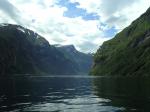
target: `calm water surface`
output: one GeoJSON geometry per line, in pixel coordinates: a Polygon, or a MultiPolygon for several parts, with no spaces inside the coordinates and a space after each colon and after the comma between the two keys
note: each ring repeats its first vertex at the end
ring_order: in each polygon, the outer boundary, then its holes
{"type": "Polygon", "coordinates": [[[91,77],[71,76],[69,77],[65,76],[63,77],[26,77],[4,78],[0,78],[0,112],[150,112],[150,78],[148,77],[91,77]]]}

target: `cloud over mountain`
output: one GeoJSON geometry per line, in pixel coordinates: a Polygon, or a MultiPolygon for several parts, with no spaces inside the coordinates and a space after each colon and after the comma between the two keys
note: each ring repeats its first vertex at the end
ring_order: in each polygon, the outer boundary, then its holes
{"type": "Polygon", "coordinates": [[[129,24],[149,7],[150,0],[134,0],[130,1],[122,0],[113,0],[109,1],[105,0],[35,0],[0,0],[0,15],[1,13],[0,23],[10,23],[23,25],[23,26],[33,30],[44,36],[51,44],[74,44],[78,50],[85,52],[95,52],[98,47],[102,42],[107,40],[111,38],[119,31],[129,24]]]}

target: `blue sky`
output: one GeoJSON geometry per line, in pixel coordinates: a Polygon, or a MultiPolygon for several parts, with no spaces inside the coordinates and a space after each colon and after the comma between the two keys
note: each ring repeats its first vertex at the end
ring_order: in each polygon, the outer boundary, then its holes
{"type": "MultiPolygon", "coordinates": [[[[86,20],[84,21],[93,20],[100,20],[100,16],[96,13],[88,13],[87,10],[78,7],[80,4],[77,2],[72,3],[68,0],[60,0],[57,4],[61,7],[65,7],[67,8],[67,12],[66,10],[63,15],[66,17],[73,18],[78,17],[82,17],[82,19],[86,20]]],[[[111,37],[115,36],[116,32],[117,34],[117,30],[113,25],[112,27],[103,31],[104,32],[104,36],[107,37],[111,38],[111,37]]],[[[106,26],[106,24],[102,23],[101,22],[101,26],[106,26]]],[[[101,30],[100,28],[99,30],[101,30]]]]}
{"type": "Polygon", "coordinates": [[[67,8],[67,12],[66,10],[63,15],[66,17],[73,18],[78,17],[82,17],[82,19],[87,20],[99,20],[100,18],[99,14],[98,16],[97,13],[89,13],[85,10],[87,9],[79,8],[78,7],[80,4],[77,2],[72,3],[68,0],[60,0],[57,4],[61,7],[66,7],[67,8]]]}
{"type": "Polygon", "coordinates": [[[38,33],[44,37],[48,40],[50,44],[64,44],[62,45],[73,44],[79,50],[83,52],[95,52],[103,42],[112,38],[120,31],[124,28],[128,26],[131,22],[137,18],[146,11],[150,4],[150,0],[134,0],[130,1],[126,0],[73,0],[0,0],[0,13],[1,17],[0,19],[0,23],[7,23],[18,24],[30,29],[38,33]]]}

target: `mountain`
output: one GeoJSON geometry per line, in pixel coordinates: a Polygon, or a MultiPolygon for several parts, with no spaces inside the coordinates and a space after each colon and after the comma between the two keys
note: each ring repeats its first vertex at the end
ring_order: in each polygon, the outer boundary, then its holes
{"type": "Polygon", "coordinates": [[[65,46],[59,45],[55,45],[56,48],[65,55],[66,58],[73,61],[75,64],[77,68],[77,70],[79,74],[85,74],[89,73],[90,70],[92,66],[93,61],[92,54],[88,53],[90,54],[87,54],[80,52],[77,50],[76,49],[73,45],[63,45],[65,46]]]}
{"type": "Polygon", "coordinates": [[[146,12],[137,19],[130,24],[129,26],[119,33],[112,39],[103,43],[103,44],[98,50],[94,56],[94,65],[91,71],[92,74],[95,75],[119,75],[128,76],[134,75],[138,76],[145,75],[149,75],[150,73],[150,7],[146,12]]]}
{"type": "Polygon", "coordinates": [[[74,62],[61,52],[55,47],[49,44],[50,43],[41,36],[34,32],[19,25],[5,24],[1,24],[0,27],[0,76],[10,75],[15,74],[38,74],[36,75],[43,74],[48,74],[57,75],[62,74],[60,75],[78,74],[78,68],[74,62]]]}

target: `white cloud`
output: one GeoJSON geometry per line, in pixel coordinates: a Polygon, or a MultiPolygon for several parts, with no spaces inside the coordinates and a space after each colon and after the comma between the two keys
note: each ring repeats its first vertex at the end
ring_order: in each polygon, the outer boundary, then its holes
{"type": "MultiPolygon", "coordinates": [[[[19,16],[23,19],[21,25],[22,25],[35,31],[44,36],[50,43],[51,44],[65,44],[63,45],[69,44],[73,44],[82,51],[86,52],[90,51],[91,52],[98,47],[84,50],[88,45],[85,46],[84,42],[88,43],[89,41],[89,46],[94,44],[92,41],[93,40],[97,38],[100,38],[100,35],[102,35],[102,33],[97,27],[97,26],[99,23],[99,22],[95,20],[87,21],[83,20],[81,17],[75,18],[68,18],[63,16],[64,11],[66,11],[66,8],[64,7],[60,7],[56,5],[51,3],[46,7],[41,7],[41,5],[39,5],[39,2],[33,2],[32,0],[28,0],[28,2],[20,1],[17,2],[17,0],[12,0],[11,2],[16,9],[20,9],[18,10],[22,13],[19,16]],[[32,21],[34,18],[35,22],[33,24],[32,21]]],[[[96,45],[94,46],[98,46],[100,45],[96,45]]]]}
{"type": "Polygon", "coordinates": [[[1,0],[0,3],[0,16],[1,14],[0,22],[13,23],[19,24],[24,26],[35,31],[46,38],[50,43],[51,44],[74,44],[80,51],[87,52],[94,52],[103,42],[107,40],[112,37],[105,37],[103,31],[108,29],[114,26],[118,29],[122,29],[123,28],[145,11],[149,7],[150,1],[150,0],[139,0],[137,1],[133,0],[129,2],[126,0],[113,0],[109,1],[105,0],[69,0],[72,2],[78,2],[81,4],[77,6],[84,9],[85,9],[90,13],[96,13],[101,16],[99,20],[92,20],[86,21],[82,19],[82,17],[71,18],[65,17],[63,15],[64,11],[68,10],[67,9],[66,7],[61,7],[56,4],[59,1],[55,0],[1,0]],[[97,27],[102,23],[107,24],[104,26],[97,27]],[[5,3],[5,7],[1,5],[5,3]]]}
{"type": "Polygon", "coordinates": [[[147,10],[150,4],[150,0],[129,0],[131,1],[125,0],[69,0],[74,3],[74,2],[78,2],[80,5],[78,7],[86,9],[89,13],[90,12],[96,13],[101,16],[100,21],[108,25],[109,27],[114,26],[119,30],[124,28],[128,25],[134,20],[147,10]]]}
{"type": "MultiPolygon", "coordinates": [[[[78,7],[85,9],[90,13],[94,12],[98,12],[98,10],[99,10],[101,3],[102,5],[102,0],[69,0],[73,3],[78,2],[80,5],[78,7]]],[[[103,0],[103,1],[107,1],[108,0],[103,0]]]]}

